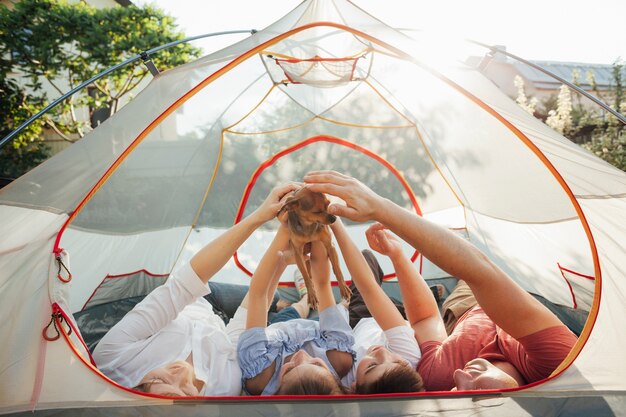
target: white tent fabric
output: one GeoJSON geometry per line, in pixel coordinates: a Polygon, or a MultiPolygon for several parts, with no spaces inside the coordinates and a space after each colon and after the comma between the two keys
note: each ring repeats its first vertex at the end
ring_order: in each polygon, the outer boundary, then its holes
{"type": "MultiPolygon", "coordinates": [[[[626,175],[590,154],[527,114],[478,72],[461,64],[444,65],[429,43],[407,37],[344,0],[307,0],[271,26],[232,46],[156,77],[136,99],[82,140],[0,191],[0,290],[2,295],[0,337],[0,413],[86,408],[96,414],[112,407],[120,414],[133,414],[139,405],[148,413],[169,405],[168,413],[191,414],[184,400],[146,397],[111,382],[91,364],[76,328],[69,337],[61,330],[59,340],[47,341],[41,335],[55,312],[57,325],[65,330],[106,279],[124,277],[137,293],[145,292],[151,276],[165,277],[205,243],[255,207],[275,183],[299,178],[312,169],[335,169],[357,177],[384,196],[467,237],[527,290],[556,304],[588,312],[588,321],[572,353],[550,379],[505,393],[477,394],[418,394],[369,399],[365,408],[357,397],[336,402],[325,399],[290,400],[280,403],[257,399],[235,404],[221,397],[195,403],[193,413],[247,415],[251,412],[360,415],[396,415],[428,412],[534,415],[566,410],[582,414],[623,411],[626,395],[623,318],[626,314],[626,175]],[[70,253],[72,281],[59,280],[58,254],[66,265],[70,253]],[[277,59],[307,64],[284,71],[277,59]]],[[[276,227],[271,224],[254,234],[215,280],[244,284],[276,227]]],[[[444,274],[425,259],[416,258],[426,279],[441,278],[444,274]]],[[[364,246],[363,225],[349,225],[351,235],[364,246]]],[[[96,301],[105,303],[121,295],[105,288],[96,301]]],[[[55,335],[54,324],[46,328],[48,336],[55,335]]]]}

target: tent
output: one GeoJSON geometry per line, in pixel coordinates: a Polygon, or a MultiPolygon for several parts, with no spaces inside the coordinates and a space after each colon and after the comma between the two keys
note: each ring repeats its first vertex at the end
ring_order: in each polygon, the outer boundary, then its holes
{"type": "MultiPolygon", "coordinates": [[[[104,414],[249,415],[253,414],[344,415],[470,414],[503,415],[612,414],[626,409],[626,362],[623,318],[626,314],[626,175],[569,141],[525,112],[476,70],[456,62],[447,62],[431,44],[396,31],[345,0],[307,0],[269,27],[229,47],[157,76],[134,100],[89,135],[0,191],[0,286],[2,319],[0,330],[0,414],[36,411],[40,415],[104,414]],[[204,243],[254,209],[275,183],[299,178],[312,169],[335,169],[357,177],[381,194],[471,240],[527,290],[552,304],[582,313],[586,320],[575,348],[549,379],[507,392],[471,392],[305,398],[296,397],[175,399],[145,396],[113,383],[95,368],[73,315],[122,298],[144,296],[204,243]]],[[[276,225],[270,224],[253,235],[214,280],[246,283],[276,225]]],[[[426,279],[446,278],[445,274],[407,247],[426,279]]],[[[350,232],[363,247],[362,225],[349,224],[350,232]]]]}

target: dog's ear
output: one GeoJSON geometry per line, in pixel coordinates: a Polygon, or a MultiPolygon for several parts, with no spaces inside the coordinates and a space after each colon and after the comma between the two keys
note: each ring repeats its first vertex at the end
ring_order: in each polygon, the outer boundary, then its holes
{"type": "Polygon", "coordinates": [[[314,202],[310,195],[308,196],[302,197],[299,201],[300,207],[302,210],[307,211],[311,210],[314,206],[314,202]]]}
{"type": "Polygon", "coordinates": [[[278,215],[285,211],[290,211],[294,209],[295,207],[299,206],[300,201],[300,197],[290,196],[285,201],[282,207],[279,211],[278,215]]]}

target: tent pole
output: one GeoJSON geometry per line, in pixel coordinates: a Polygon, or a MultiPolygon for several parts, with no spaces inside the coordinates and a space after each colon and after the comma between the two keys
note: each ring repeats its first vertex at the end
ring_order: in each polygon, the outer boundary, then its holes
{"type": "Polygon", "coordinates": [[[473,40],[467,40],[470,42],[483,47],[490,49],[492,54],[500,53],[523,63],[555,79],[589,99],[603,108],[614,116],[624,124],[626,125],[626,117],[603,102],[596,97],[581,88],[570,82],[547,70],[542,67],[499,48],[494,46],[490,46],[473,40]]]}
{"type": "Polygon", "coordinates": [[[179,44],[188,42],[204,38],[222,35],[231,34],[248,33],[253,34],[257,32],[254,28],[250,30],[238,30],[217,32],[194,36],[172,42],[147,50],[128,59],[105,70],[62,95],[43,109],[28,119],[17,128],[6,136],[0,140],[0,148],[10,141],[36,120],[60,103],[85,87],[114,71],[138,60],[142,59],[153,76],[159,75],[159,71],[150,59],[150,54],[152,54],[179,44]]]}

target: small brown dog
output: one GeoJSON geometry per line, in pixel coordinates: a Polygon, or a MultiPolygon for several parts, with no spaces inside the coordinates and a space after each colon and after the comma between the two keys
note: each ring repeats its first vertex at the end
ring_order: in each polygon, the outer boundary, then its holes
{"type": "Polygon", "coordinates": [[[325,247],[332,266],[333,271],[337,279],[342,298],[349,299],[352,292],[346,284],[340,268],[337,252],[332,242],[330,230],[328,226],[336,221],[336,216],[327,213],[327,208],[330,202],[323,193],[313,192],[304,186],[285,199],[284,205],[279,212],[278,216],[284,211],[288,211],[288,218],[287,222],[290,232],[290,242],[297,265],[303,276],[307,290],[309,303],[312,308],[317,307],[317,298],[311,278],[310,261],[305,261],[304,254],[305,245],[310,242],[321,241],[325,247]]]}

